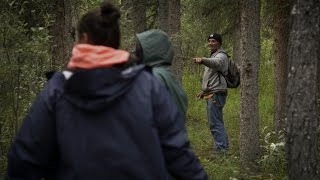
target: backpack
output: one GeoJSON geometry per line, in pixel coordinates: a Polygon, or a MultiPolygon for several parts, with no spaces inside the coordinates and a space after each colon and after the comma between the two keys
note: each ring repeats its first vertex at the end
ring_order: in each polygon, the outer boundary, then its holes
{"type": "Polygon", "coordinates": [[[240,84],[240,71],[236,64],[230,57],[227,53],[224,54],[226,54],[228,58],[227,57],[228,63],[228,70],[226,75],[222,73],[221,73],[225,78],[227,84],[227,88],[237,88],[240,84]]]}

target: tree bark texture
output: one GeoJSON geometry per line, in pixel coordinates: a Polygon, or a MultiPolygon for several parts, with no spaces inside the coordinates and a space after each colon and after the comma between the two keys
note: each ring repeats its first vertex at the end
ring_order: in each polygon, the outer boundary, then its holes
{"type": "Polygon", "coordinates": [[[273,35],[273,39],[274,43],[273,42],[274,76],[274,129],[277,133],[285,128],[285,107],[286,91],[288,76],[288,58],[287,51],[288,47],[289,29],[289,20],[291,0],[275,0],[275,5],[276,5],[274,17],[273,35]]]}
{"type": "Polygon", "coordinates": [[[240,29],[241,24],[241,20],[240,11],[237,11],[238,16],[236,16],[235,25],[235,27],[233,31],[233,53],[232,58],[236,63],[239,67],[240,63],[241,51],[240,45],[241,33],[241,27],[240,29]]]}
{"type": "Polygon", "coordinates": [[[319,179],[320,173],[319,149],[319,76],[319,72],[320,54],[319,50],[320,44],[320,1],[316,0],[296,0],[291,11],[292,22],[289,40],[288,58],[289,62],[289,71],[287,93],[287,148],[288,170],[288,175],[289,179],[303,179],[314,180],[319,179]]]}
{"type": "Polygon", "coordinates": [[[240,109],[240,167],[241,173],[248,174],[255,173],[256,163],[259,157],[259,120],[258,97],[258,79],[260,59],[260,0],[242,0],[241,3],[241,60],[242,58],[241,67],[241,86],[240,109]]]}
{"type": "Polygon", "coordinates": [[[169,34],[170,34],[169,31],[169,15],[168,17],[169,11],[169,1],[167,0],[159,0],[159,23],[160,29],[161,29],[169,34]]]}
{"type": "Polygon", "coordinates": [[[146,10],[146,0],[133,0],[133,4],[132,13],[133,21],[135,32],[135,34],[140,33],[146,30],[147,28],[146,10]]]}
{"type": "Polygon", "coordinates": [[[183,65],[181,53],[181,42],[180,38],[181,18],[181,1],[179,0],[159,0],[159,19],[160,29],[161,29],[167,33],[171,37],[174,53],[174,57],[173,62],[171,67],[173,72],[178,80],[181,82],[182,80],[182,75],[183,65]]]}
{"type": "Polygon", "coordinates": [[[50,12],[53,17],[54,21],[49,30],[50,37],[52,35],[51,42],[52,66],[53,69],[61,69],[69,60],[71,53],[72,48],[75,41],[76,34],[75,30],[77,22],[79,18],[79,12],[80,0],[55,0],[52,4],[51,9],[50,7],[50,12]]]}
{"type": "Polygon", "coordinates": [[[136,38],[135,37],[137,33],[141,33],[147,29],[147,19],[146,14],[147,6],[147,1],[145,0],[125,0],[121,1],[121,7],[124,11],[124,13],[125,17],[122,17],[121,23],[122,39],[123,44],[122,48],[126,49],[130,51],[134,49],[136,41],[135,43],[136,38]]]}

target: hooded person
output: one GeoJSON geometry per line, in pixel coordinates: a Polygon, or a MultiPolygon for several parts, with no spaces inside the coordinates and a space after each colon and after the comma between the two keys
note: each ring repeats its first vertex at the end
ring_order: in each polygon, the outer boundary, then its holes
{"type": "Polygon", "coordinates": [[[187,111],[188,103],[187,97],[180,83],[176,78],[172,72],[170,68],[172,63],[174,54],[171,42],[169,37],[164,31],[157,29],[153,29],[137,34],[136,57],[141,58],[143,63],[150,68],[150,70],[154,76],[156,76],[160,81],[168,90],[175,101],[181,112],[185,115],[187,111]]]}
{"type": "Polygon", "coordinates": [[[127,51],[119,50],[120,40],[120,32],[118,22],[121,13],[110,3],[104,2],[101,7],[84,15],[79,22],[77,30],[80,37],[72,52],[72,56],[68,64],[68,70],[61,72],[55,72],[38,96],[24,120],[9,150],[6,179],[57,179],[61,180],[84,179],[168,179],[167,170],[176,179],[209,179],[194,153],[187,138],[182,115],[167,91],[158,81],[155,77],[145,70],[144,65],[130,66],[132,61],[127,51]]]}

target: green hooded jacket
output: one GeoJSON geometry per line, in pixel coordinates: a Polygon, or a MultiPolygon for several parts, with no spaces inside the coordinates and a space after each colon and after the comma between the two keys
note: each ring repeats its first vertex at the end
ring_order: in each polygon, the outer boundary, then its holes
{"type": "Polygon", "coordinates": [[[172,45],[170,39],[166,33],[161,30],[155,29],[154,30],[150,30],[137,34],[138,42],[139,40],[143,53],[143,63],[147,66],[152,67],[152,72],[167,88],[174,99],[176,103],[183,113],[186,116],[187,108],[188,104],[187,97],[180,83],[176,78],[170,69],[172,63],[173,57],[173,52],[172,45]]]}

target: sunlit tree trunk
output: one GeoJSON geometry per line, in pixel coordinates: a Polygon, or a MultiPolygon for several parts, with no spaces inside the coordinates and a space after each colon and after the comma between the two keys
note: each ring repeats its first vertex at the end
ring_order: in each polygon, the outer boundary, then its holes
{"type": "Polygon", "coordinates": [[[285,128],[285,106],[286,90],[288,75],[288,57],[287,52],[289,33],[289,23],[290,5],[291,0],[275,0],[275,5],[276,5],[274,17],[273,36],[273,52],[274,58],[273,56],[274,62],[274,128],[277,133],[285,128]]]}
{"type": "Polygon", "coordinates": [[[52,66],[53,69],[59,69],[66,65],[70,57],[72,48],[75,41],[76,34],[75,30],[76,24],[79,18],[79,14],[80,0],[56,0],[52,2],[50,9],[50,13],[53,17],[54,21],[49,30],[49,35],[52,36],[51,41],[52,66]]]}
{"type": "Polygon", "coordinates": [[[320,176],[320,170],[319,147],[319,77],[320,49],[320,1],[316,0],[296,0],[291,11],[292,22],[289,40],[288,59],[289,71],[287,93],[287,148],[288,170],[288,175],[289,179],[299,179],[318,180],[320,176]]]}
{"type": "Polygon", "coordinates": [[[242,59],[241,68],[241,86],[240,109],[240,169],[242,174],[255,173],[256,167],[256,163],[259,157],[259,120],[258,97],[258,79],[260,59],[260,0],[242,0],[241,3],[241,61],[242,59]]]}

